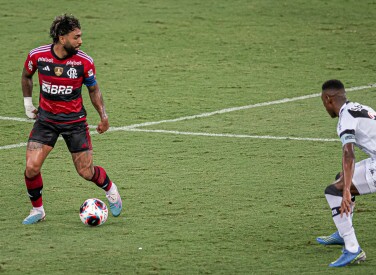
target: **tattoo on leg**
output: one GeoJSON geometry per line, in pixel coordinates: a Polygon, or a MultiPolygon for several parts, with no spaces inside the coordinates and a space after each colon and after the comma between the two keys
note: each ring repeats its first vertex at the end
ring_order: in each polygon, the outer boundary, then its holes
{"type": "Polygon", "coordinates": [[[35,142],[28,142],[27,146],[27,150],[31,150],[32,151],[37,150],[41,150],[43,146],[43,144],[35,142]]]}
{"type": "Polygon", "coordinates": [[[72,158],[77,171],[81,176],[88,180],[92,178],[94,171],[93,165],[92,150],[82,152],[78,153],[72,153],[72,158]]]}

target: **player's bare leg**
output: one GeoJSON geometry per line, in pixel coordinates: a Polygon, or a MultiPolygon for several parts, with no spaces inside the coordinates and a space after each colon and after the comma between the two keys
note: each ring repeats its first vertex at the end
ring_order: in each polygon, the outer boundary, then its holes
{"type": "Polygon", "coordinates": [[[93,165],[93,155],[92,150],[89,150],[72,154],[72,158],[77,171],[80,176],[87,180],[95,183],[99,187],[105,190],[107,199],[108,199],[111,213],[115,217],[120,215],[122,208],[122,201],[117,188],[115,184],[110,180],[106,172],[102,167],[93,165]]]}
{"type": "Polygon", "coordinates": [[[93,178],[94,174],[93,159],[93,154],[92,150],[89,150],[85,151],[76,153],[72,153],[72,159],[74,163],[77,172],[80,176],[89,181],[93,178]]]}
{"type": "Polygon", "coordinates": [[[40,172],[43,164],[48,155],[52,151],[53,147],[36,142],[30,141],[27,146],[26,157],[25,182],[27,189],[33,208],[30,212],[30,215],[24,219],[23,224],[32,224],[36,223],[45,219],[45,214],[43,206],[42,196],[43,182],[42,177],[40,172]]]}
{"type": "Polygon", "coordinates": [[[31,141],[27,143],[26,160],[26,166],[25,175],[29,178],[35,177],[35,176],[39,174],[42,166],[49,153],[50,153],[53,148],[53,147],[36,142],[31,141]]]}

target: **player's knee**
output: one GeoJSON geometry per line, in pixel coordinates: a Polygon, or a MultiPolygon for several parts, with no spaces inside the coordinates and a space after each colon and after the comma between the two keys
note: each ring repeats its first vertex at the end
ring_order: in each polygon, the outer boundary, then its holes
{"type": "Polygon", "coordinates": [[[32,178],[39,174],[40,173],[40,169],[41,167],[32,163],[27,163],[26,166],[25,173],[26,177],[31,178],[32,178]]]}
{"type": "Polygon", "coordinates": [[[342,198],[342,190],[338,189],[337,188],[334,184],[330,184],[332,185],[327,186],[325,190],[325,195],[341,196],[342,198]]]}

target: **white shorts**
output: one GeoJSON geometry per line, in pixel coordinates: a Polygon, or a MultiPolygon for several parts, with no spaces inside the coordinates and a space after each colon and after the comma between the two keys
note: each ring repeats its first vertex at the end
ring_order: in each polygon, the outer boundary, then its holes
{"type": "Polygon", "coordinates": [[[360,195],[372,193],[376,193],[376,159],[369,158],[364,160],[363,160],[355,164],[355,169],[353,177],[353,183],[357,189],[360,195]]]}

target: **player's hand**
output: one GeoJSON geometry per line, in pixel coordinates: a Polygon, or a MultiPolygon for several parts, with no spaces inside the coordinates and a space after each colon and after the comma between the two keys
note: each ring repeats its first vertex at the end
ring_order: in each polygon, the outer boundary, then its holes
{"type": "Polygon", "coordinates": [[[34,106],[32,102],[31,97],[24,97],[24,101],[25,113],[27,117],[31,119],[35,119],[37,115],[37,110],[34,106]]]}
{"type": "Polygon", "coordinates": [[[37,113],[38,112],[36,108],[32,105],[30,106],[25,106],[25,113],[28,118],[32,119],[36,119],[37,113]]]}
{"type": "Polygon", "coordinates": [[[105,132],[109,129],[109,125],[108,118],[103,118],[105,119],[102,119],[98,125],[98,127],[96,129],[99,134],[101,134],[105,132]]]}
{"type": "Polygon", "coordinates": [[[341,204],[340,212],[340,216],[342,219],[344,212],[348,217],[351,213],[351,207],[353,203],[351,199],[351,195],[350,191],[344,190],[343,192],[343,196],[341,204]]]}

